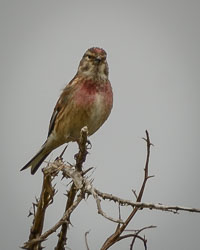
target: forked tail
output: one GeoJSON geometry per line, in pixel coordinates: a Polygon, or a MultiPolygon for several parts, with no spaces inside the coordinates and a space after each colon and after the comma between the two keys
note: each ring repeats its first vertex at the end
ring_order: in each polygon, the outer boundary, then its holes
{"type": "Polygon", "coordinates": [[[31,174],[35,174],[35,173],[38,169],[47,156],[48,156],[50,152],[46,152],[45,147],[42,147],[42,149],[27,163],[20,171],[24,170],[30,167],[31,167],[31,174]]]}

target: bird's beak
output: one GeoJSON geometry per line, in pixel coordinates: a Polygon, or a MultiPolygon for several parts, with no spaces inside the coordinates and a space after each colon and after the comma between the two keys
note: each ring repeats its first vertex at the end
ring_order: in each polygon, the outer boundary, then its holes
{"type": "Polygon", "coordinates": [[[100,63],[102,59],[100,58],[102,57],[98,56],[95,58],[95,61],[98,65],[100,63]]]}

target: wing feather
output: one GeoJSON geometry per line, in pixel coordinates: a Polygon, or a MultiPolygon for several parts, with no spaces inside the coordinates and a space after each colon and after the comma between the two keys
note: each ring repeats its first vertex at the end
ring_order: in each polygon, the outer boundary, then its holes
{"type": "Polygon", "coordinates": [[[50,121],[48,133],[48,138],[49,136],[53,130],[55,125],[55,122],[58,116],[60,111],[62,112],[63,108],[65,108],[67,104],[68,105],[70,97],[71,97],[74,89],[73,87],[77,82],[77,80],[76,75],[63,90],[62,95],[61,93],[60,97],[57,102],[52,115],[50,121]]]}

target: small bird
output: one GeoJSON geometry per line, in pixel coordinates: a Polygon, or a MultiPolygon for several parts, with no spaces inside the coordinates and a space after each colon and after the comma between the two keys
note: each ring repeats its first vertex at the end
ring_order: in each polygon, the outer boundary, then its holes
{"type": "Polygon", "coordinates": [[[93,47],[86,51],[81,60],[76,74],[73,79],[69,82],[63,90],[56,104],[50,122],[47,140],[45,141],[40,150],[21,170],[31,167],[31,174],[34,174],[47,156],[55,149],[65,143],[76,141],[79,139],[81,127],[87,126],[89,136],[95,133],[107,119],[111,111],[113,104],[113,96],[111,84],[108,78],[109,72],[108,65],[106,59],[107,54],[103,48],[93,47]]]}

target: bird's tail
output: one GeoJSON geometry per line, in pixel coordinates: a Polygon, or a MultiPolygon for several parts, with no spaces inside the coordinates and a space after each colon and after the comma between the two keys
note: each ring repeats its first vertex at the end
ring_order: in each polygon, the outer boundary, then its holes
{"type": "Polygon", "coordinates": [[[38,169],[42,163],[49,154],[52,151],[47,151],[45,147],[42,147],[40,151],[23,167],[20,171],[24,170],[30,167],[31,167],[31,174],[35,174],[35,173],[38,169]]]}

